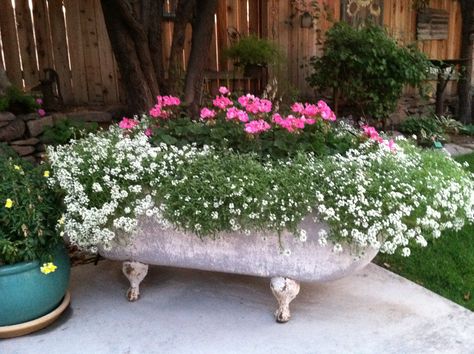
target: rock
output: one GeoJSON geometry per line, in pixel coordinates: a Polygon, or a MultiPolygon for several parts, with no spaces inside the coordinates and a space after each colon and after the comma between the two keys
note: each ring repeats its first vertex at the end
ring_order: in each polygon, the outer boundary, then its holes
{"type": "Polygon", "coordinates": [[[58,122],[62,121],[67,120],[67,118],[66,114],[62,113],[56,113],[52,114],[54,124],[56,125],[58,122]]]}
{"type": "Polygon", "coordinates": [[[8,125],[10,122],[8,121],[0,121],[0,128],[1,128],[8,125]]]}
{"type": "Polygon", "coordinates": [[[7,112],[0,112],[0,122],[9,122],[15,120],[15,115],[13,113],[7,112]]]}
{"type": "Polygon", "coordinates": [[[73,121],[80,122],[90,122],[107,123],[112,121],[112,114],[108,112],[98,111],[86,111],[82,112],[75,112],[67,113],[67,118],[73,121]]]}
{"type": "Polygon", "coordinates": [[[30,114],[25,114],[19,115],[16,117],[20,118],[26,122],[31,120],[35,120],[40,118],[41,117],[37,114],[39,113],[28,113],[30,114]]]}
{"type": "Polygon", "coordinates": [[[20,156],[24,156],[32,154],[35,150],[36,149],[32,146],[27,146],[11,145],[11,148],[17,152],[20,156]]]}
{"type": "Polygon", "coordinates": [[[35,150],[38,152],[45,152],[46,150],[46,149],[45,145],[41,143],[42,144],[39,144],[35,146],[35,150]]]}
{"type": "Polygon", "coordinates": [[[21,146],[32,145],[30,146],[38,144],[40,141],[39,139],[35,138],[29,138],[29,139],[13,141],[9,144],[13,145],[17,145],[21,146]]]}
{"type": "Polygon", "coordinates": [[[39,118],[35,120],[28,121],[27,124],[29,132],[32,137],[35,137],[39,135],[44,131],[45,127],[54,125],[52,116],[44,116],[46,117],[39,118]]]}
{"type": "Polygon", "coordinates": [[[0,141],[10,141],[21,138],[24,135],[25,131],[25,124],[23,120],[19,119],[16,119],[12,121],[7,125],[1,129],[0,130],[0,141]]]}

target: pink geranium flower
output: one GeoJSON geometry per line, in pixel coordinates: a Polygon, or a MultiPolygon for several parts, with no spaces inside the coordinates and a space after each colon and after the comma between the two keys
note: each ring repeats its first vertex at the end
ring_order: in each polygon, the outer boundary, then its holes
{"type": "Polygon", "coordinates": [[[162,114],[162,112],[161,108],[158,104],[156,105],[150,109],[149,113],[152,117],[157,118],[161,116],[162,114]]]}
{"type": "Polygon", "coordinates": [[[202,108],[200,112],[200,115],[201,119],[205,120],[207,119],[211,119],[215,117],[216,113],[215,111],[207,108],[202,108]]]}
{"type": "Polygon", "coordinates": [[[123,118],[121,122],[120,120],[119,127],[122,129],[131,129],[138,125],[139,123],[137,120],[124,117],[123,118]]]}
{"type": "Polygon", "coordinates": [[[306,103],[304,108],[302,112],[301,113],[306,116],[309,117],[315,117],[319,112],[319,110],[317,106],[313,104],[310,104],[306,103]]]}
{"type": "Polygon", "coordinates": [[[150,137],[152,134],[152,130],[151,128],[147,128],[144,132],[144,134],[148,137],[150,137]]]}
{"type": "Polygon", "coordinates": [[[168,106],[176,106],[180,104],[181,102],[179,98],[178,97],[170,96],[157,96],[157,101],[159,106],[167,107],[168,106]]]}
{"type": "Polygon", "coordinates": [[[228,109],[226,113],[226,119],[229,120],[234,120],[236,119],[240,121],[241,122],[248,122],[249,120],[248,114],[246,112],[235,107],[232,107],[228,109]]]}
{"type": "Polygon", "coordinates": [[[224,96],[216,96],[216,97],[213,101],[213,105],[218,108],[223,109],[224,109],[228,106],[232,106],[233,104],[233,102],[228,98],[224,96]]]}
{"type": "Polygon", "coordinates": [[[221,86],[220,88],[219,86],[219,93],[222,95],[226,95],[230,93],[229,89],[226,87],[225,86],[221,86]]]}
{"type": "Polygon", "coordinates": [[[43,100],[40,98],[38,98],[35,100],[38,105],[42,105],[43,104],[43,100]]]}
{"type": "Polygon", "coordinates": [[[256,120],[249,122],[245,124],[245,131],[250,134],[258,134],[268,130],[272,127],[265,121],[261,119],[260,120],[256,120]]]}
{"type": "Polygon", "coordinates": [[[40,117],[42,117],[46,115],[46,114],[45,110],[40,108],[37,112],[40,117]]]}
{"type": "Polygon", "coordinates": [[[301,103],[297,102],[295,103],[291,106],[291,110],[295,113],[298,113],[302,114],[304,109],[304,105],[301,103]]]}

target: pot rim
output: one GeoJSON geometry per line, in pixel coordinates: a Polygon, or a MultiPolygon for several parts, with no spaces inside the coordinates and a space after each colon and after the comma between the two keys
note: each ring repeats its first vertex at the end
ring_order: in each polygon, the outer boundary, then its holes
{"type": "Polygon", "coordinates": [[[0,265],[0,276],[3,276],[25,272],[34,268],[39,268],[39,260],[32,260],[34,261],[29,261],[16,263],[7,265],[0,265]]]}

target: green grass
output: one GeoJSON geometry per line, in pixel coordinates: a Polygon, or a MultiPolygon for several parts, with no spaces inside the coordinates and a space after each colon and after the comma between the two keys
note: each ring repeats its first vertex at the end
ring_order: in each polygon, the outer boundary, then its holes
{"type": "MultiPolygon", "coordinates": [[[[417,283],[467,308],[474,311],[474,225],[468,225],[459,232],[446,232],[438,239],[429,241],[428,247],[422,248],[412,248],[411,256],[407,258],[397,255],[379,254],[373,262],[417,283]]],[[[474,153],[456,158],[460,162],[468,161],[470,165],[469,169],[474,171],[474,153]]]]}

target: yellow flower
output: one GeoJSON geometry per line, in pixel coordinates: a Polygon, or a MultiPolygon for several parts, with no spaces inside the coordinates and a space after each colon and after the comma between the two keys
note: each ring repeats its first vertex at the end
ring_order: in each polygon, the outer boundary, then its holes
{"type": "Polygon", "coordinates": [[[6,201],[5,206],[5,208],[11,208],[13,206],[13,202],[12,200],[8,198],[6,201]]]}
{"type": "Polygon", "coordinates": [[[50,172],[47,170],[45,171],[44,172],[43,176],[47,178],[48,177],[50,176],[50,172]]]}
{"type": "Polygon", "coordinates": [[[45,274],[48,274],[55,271],[57,268],[58,267],[51,262],[47,263],[44,263],[42,267],[40,267],[40,271],[45,274]]]}
{"type": "Polygon", "coordinates": [[[14,165],[14,169],[17,170],[19,170],[20,172],[21,168],[19,165],[14,165]]]}
{"type": "Polygon", "coordinates": [[[63,225],[65,221],[64,213],[59,220],[58,218],[57,224],[58,222],[58,225],[63,225]]]}

